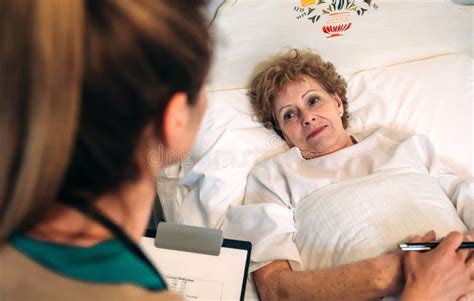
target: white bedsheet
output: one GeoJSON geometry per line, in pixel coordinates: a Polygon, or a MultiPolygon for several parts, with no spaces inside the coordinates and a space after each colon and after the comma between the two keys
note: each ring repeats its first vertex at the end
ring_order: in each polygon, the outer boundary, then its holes
{"type": "Polygon", "coordinates": [[[252,262],[256,263],[255,268],[266,262],[277,259],[291,260],[295,270],[331,267],[373,257],[395,249],[397,244],[407,240],[412,234],[423,234],[433,229],[442,237],[453,229],[463,232],[474,227],[474,200],[473,179],[463,181],[440,163],[428,139],[420,135],[411,136],[392,129],[381,128],[374,131],[365,132],[356,136],[359,143],[334,153],[310,160],[303,159],[297,147],[259,164],[249,178],[243,206],[234,206],[229,209],[223,230],[227,237],[248,240],[253,244],[252,262]],[[464,194],[455,193],[462,189],[464,194]],[[459,196],[465,201],[458,201],[459,196]]]}
{"type": "MultiPolygon", "coordinates": [[[[413,133],[425,134],[430,138],[443,163],[449,166],[460,176],[467,178],[474,176],[474,128],[473,59],[464,55],[446,55],[358,73],[347,77],[349,110],[353,118],[349,121],[350,131],[357,132],[377,126],[385,126],[413,133]]],[[[231,205],[242,204],[247,177],[256,164],[274,154],[285,150],[288,146],[272,131],[266,129],[254,119],[245,89],[209,93],[208,106],[191,157],[185,160],[182,165],[167,167],[160,176],[157,185],[166,220],[170,222],[216,228],[221,227],[227,208],[231,205]]]]}
{"type": "MultiPolygon", "coordinates": [[[[310,49],[318,53],[325,59],[333,62],[340,73],[346,75],[363,70],[373,69],[417,59],[449,53],[461,53],[473,56],[474,42],[473,29],[473,10],[471,6],[456,5],[450,0],[381,0],[369,1],[377,5],[377,9],[370,7],[364,15],[360,16],[353,10],[350,14],[350,22],[352,26],[341,36],[333,38],[326,38],[326,34],[320,29],[326,24],[326,15],[322,15],[320,20],[314,23],[306,18],[296,18],[301,13],[295,12],[295,7],[300,7],[301,0],[227,0],[220,10],[214,25],[217,32],[216,51],[209,86],[211,90],[235,89],[247,87],[255,66],[279,52],[285,52],[290,48],[310,49]]],[[[318,9],[325,7],[331,1],[321,1],[323,4],[312,7],[318,9]]],[[[365,5],[364,1],[356,0],[357,5],[365,5]]],[[[305,13],[310,8],[306,6],[305,13]]]]}

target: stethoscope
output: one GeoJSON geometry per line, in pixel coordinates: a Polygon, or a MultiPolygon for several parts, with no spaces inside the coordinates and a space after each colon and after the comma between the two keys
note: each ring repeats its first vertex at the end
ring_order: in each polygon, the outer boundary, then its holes
{"type": "Polygon", "coordinates": [[[77,196],[68,196],[66,201],[62,201],[62,203],[68,206],[73,207],[92,219],[98,222],[106,228],[119,239],[123,242],[127,249],[143,261],[153,272],[157,276],[161,279],[164,285],[165,289],[169,289],[168,288],[162,276],[157,269],[151,262],[136,243],[118,226],[108,218],[97,210],[85,199],[81,197],[77,196]]]}

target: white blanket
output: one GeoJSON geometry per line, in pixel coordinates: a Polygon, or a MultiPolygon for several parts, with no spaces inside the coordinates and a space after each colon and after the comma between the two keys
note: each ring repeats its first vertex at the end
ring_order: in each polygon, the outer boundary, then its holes
{"type": "Polygon", "coordinates": [[[412,234],[423,234],[433,229],[441,236],[453,230],[464,232],[474,225],[474,183],[472,179],[463,182],[440,162],[427,138],[420,135],[411,136],[394,130],[382,128],[371,133],[367,132],[357,135],[358,144],[316,159],[304,160],[296,147],[260,164],[249,177],[243,206],[230,207],[224,226],[225,237],[249,240],[253,243],[252,260],[254,270],[271,261],[278,259],[288,259],[294,270],[302,270],[332,267],[377,256],[395,249],[398,243],[406,241],[412,234]]]}
{"type": "Polygon", "coordinates": [[[397,244],[408,240],[410,236],[416,233],[423,234],[433,229],[438,235],[443,236],[453,230],[464,232],[466,228],[451,202],[447,198],[436,181],[431,177],[417,173],[407,173],[400,170],[392,170],[337,184],[311,194],[295,208],[295,218],[297,231],[295,237],[295,243],[300,251],[302,268],[311,269],[333,267],[377,256],[395,249],[397,244]]]}

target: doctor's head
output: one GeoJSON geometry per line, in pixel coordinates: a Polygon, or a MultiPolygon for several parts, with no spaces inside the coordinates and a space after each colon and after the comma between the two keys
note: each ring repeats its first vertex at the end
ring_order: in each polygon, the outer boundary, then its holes
{"type": "Polygon", "coordinates": [[[204,1],[196,0],[177,1],[173,0],[114,0],[106,1],[84,0],[32,0],[18,1],[0,0],[0,39],[7,42],[0,50],[0,121],[0,135],[2,150],[0,157],[0,241],[13,231],[21,231],[38,221],[52,204],[58,199],[80,194],[90,199],[118,188],[122,184],[155,174],[164,164],[176,162],[191,147],[206,105],[206,98],[202,88],[209,68],[211,51],[208,22],[204,15],[204,1]],[[146,160],[151,152],[161,152],[163,160],[154,166],[146,160]]]}
{"type": "Polygon", "coordinates": [[[255,114],[265,127],[274,129],[291,147],[295,146],[299,148],[303,156],[308,159],[331,153],[352,144],[350,137],[345,130],[347,126],[349,114],[347,108],[346,89],[347,85],[345,81],[336,71],[334,65],[329,62],[324,62],[318,55],[294,49],[283,55],[278,57],[265,64],[263,68],[252,81],[249,96],[255,114]]]}

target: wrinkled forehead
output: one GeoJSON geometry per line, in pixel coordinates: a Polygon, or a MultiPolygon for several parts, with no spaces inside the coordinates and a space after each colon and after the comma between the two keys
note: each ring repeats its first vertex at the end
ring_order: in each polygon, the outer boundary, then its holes
{"type": "Polygon", "coordinates": [[[324,93],[328,93],[322,84],[317,80],[313,78],[306,75],[303,75],[296,80],[287,82],[277,93],[275,93],[272,104],[274,110],[277,110],[283,106],[296,102],[301,101],[303,95],[304,95],[309,91],[315,91],[324,93]]]}

